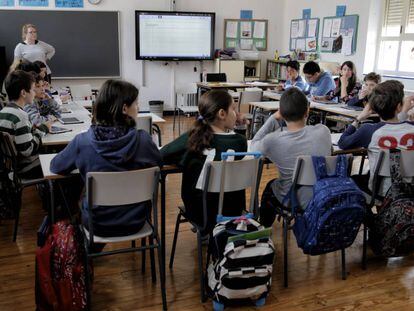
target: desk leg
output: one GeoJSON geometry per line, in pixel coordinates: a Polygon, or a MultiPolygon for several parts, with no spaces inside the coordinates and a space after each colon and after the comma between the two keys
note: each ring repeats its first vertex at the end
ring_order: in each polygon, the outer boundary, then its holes
{"type": "Polygon", "coordinates": [[[50,196],[50,207],[49,205],[50,211],[50,219],[52,224],[56,223],[55,222],[55,208],[54,189],[53,180],[49,180],[48,182],[49,186],[50,196]]]}
{"type": "Polygon", "coordinates": [[[166,176],[165,174],[161,174],[161,181],[160,179],[161,187],[161,238],[161,265],[164,273],[160,274],[165,277],[165,264],[166,248],[165,227],[165,220],[166,200],[166,176]]]}
{"type": "Polygon", "coordinates": [[[255,124],[255,120],[256,116],[257,108],[258,107],[254,106],[252,116],[252,120],[250,128],[250,131],[248,139],[250,139],[250,141],[253,137],[254,128],[255,124]]]}

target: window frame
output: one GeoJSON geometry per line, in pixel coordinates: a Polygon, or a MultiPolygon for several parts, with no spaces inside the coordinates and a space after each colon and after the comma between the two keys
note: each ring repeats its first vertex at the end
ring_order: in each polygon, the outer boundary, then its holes
{"type": "Polygon", "coordinates": [[[385,76],[397,77],[406,78],[410,78],[414,79],[414,71],[406,71],[400,70],[401,47],[403,41],[414,41],[414,33],[405,33],[405,30],[408,24],[409,18],[409,10],[410,0],[402,0],[404,5],[402,20],[400,28],[400,36],[383,36],[383,27],[385,22],[387,6],[387,0],[383,0],[382,3],[381,23],[379,24],[378,31],[378,35],[376,52],[375,71],[385,76]],[[398,50],[395,70],[390,70],[380,69],[380,59],[381,43],[384,41],[391,41],[398,42],[398,50]]]}

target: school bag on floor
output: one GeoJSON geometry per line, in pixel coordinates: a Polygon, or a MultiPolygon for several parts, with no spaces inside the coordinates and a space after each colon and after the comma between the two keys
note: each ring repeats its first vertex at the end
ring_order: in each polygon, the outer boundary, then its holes
{"type": "Polygon", "coordinates": [[[378,208],[378,214],[373,215],[369,227],[369,242],[374,252],[378,255],[389,257],[406,255],[414,251],[414,183],[405,183],[401,175],[400,164],[401,153],[397,151],[395,152],[390,152],[390,169],[392,184],[383,202],[382,206],[378,208]]]}
{"type": "Polygon", "coordinates": [[[314,194],[312,199],[309,203],[302,215],[296,215],[295,222],[293,230],[297,240],[298,247],[302,248],[305,254],[315,255],[327,253],[346,248],[352,244],[357,235],[364,216],[365,208],[365,199],[362,193],[351,178],[348,177],[348,161],[345,155],[337,156],[336,169],[334,175],[328,175],[327,171],[326,162],[324,157],[312,157],[312,160],[317,181],[313,187],[314,194]]]}
{"type": "Polygon", "coordinates": [[[72,225],[69,220],[60,221],[50,226],[49,225],[48,217],[45,218],[38,232],[38,244],[39,248],[36,251],[36,281],[35,285],[36,311],[76,311],[87,310],[87,295],[86,291],[84,258],[83,237],[77,226],[72,225]]]}
{"type": "Polygon", "coordinates": [[[238,304],[246,302],[254,302],[258,306],[264,304],[266,296],[269,294],[272,279],[273,263],[275,250],[271,237],[271,228],[266,229],[252,217],[252,213],[247,215],[238,217],[226,217],[218,216],[217,223],[213,231],[212,239],[210,239],[210,249],[213,259],[209,265],[207,270],[208,284],[208,290],[210,295],[214,300],[214,309],[218,311],[220,305],[238,304]]]}

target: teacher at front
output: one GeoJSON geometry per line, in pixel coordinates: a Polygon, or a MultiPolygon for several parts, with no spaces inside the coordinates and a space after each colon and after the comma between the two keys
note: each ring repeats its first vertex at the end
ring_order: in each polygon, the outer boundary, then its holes
{"type": "Polygon", "coordinates": [[[51,70],[47,64],[47,60],[49,60],[54,56],[55,52],[55,48],[52,46],[44,42],[37,39],[37,30],[35,25],[31,24],[25,24],[22,28],[22,38],[23,42],[19,43],[16,47],[14,52],[14,56],[15,60],[19,59],[20,60],[24,59],[33,62],[37,61],[41,61],[46,64],[47,70],[47,80],[50,84],[51,76],[51,70]]]}

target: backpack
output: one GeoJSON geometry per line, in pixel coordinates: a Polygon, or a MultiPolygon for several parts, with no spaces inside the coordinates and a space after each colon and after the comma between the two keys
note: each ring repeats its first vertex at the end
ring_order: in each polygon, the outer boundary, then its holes
{"type": "Polygon", "coordinates": [[[400,172],[400,162],[401,154],[399,150],[395,152],[390,152],[390,169],[392,184],[382,204],[378,209],[377,215],[372,214],[369,226],[369,242],[375,254],[389,257],[406,255],[414,250],[414,183],[405,183],[400,172]]]}
{"type": "Polygon", "coordinates": [[[35,286],[36,310],[41,311],[59,310],[60,311],[74,311],[87,310],[87,295],[85,267],[85,257],[83,245],[83,237],[78,227],[73,225],[67,220],[57,222],[50,227],[47,215],[38,233],[38,243],[39,247],[36,251],[36,277],[35,286]]]}
{"type": "Polygon", "coordinates": [[[297,215],[294,223],[293,230],[297,240],[298,247],[302,248],[305,254],[315,255],[327,253],[346,248],[352,244],[356,237],[363,219],[365,210],[365,199],[362,193],[351,178],[347,177],[348,163],[346,156],[342,155],[337,157],[336,170],[332,176],[327,174],[326,162],[324,157],[312,157],[312,160],[317,181],[313,187],[313,197],[302,215],[297,215]]]}
{"type": "Polygon", "coordinates": [[[254,301],[256,305],[263,304],[270,289],[272,277],[274,253],[275,252],[273,243],[271,239],[271,228],[266,229],[252,217],[252,213],[238,217],[228,217],[218,216],[216,225],[209,243],[209,253],[214,258],[207,268],[208,289],[210,296],[214,299],[215,307],[218,303],[222,305],[235,304],[254,301]]]}

